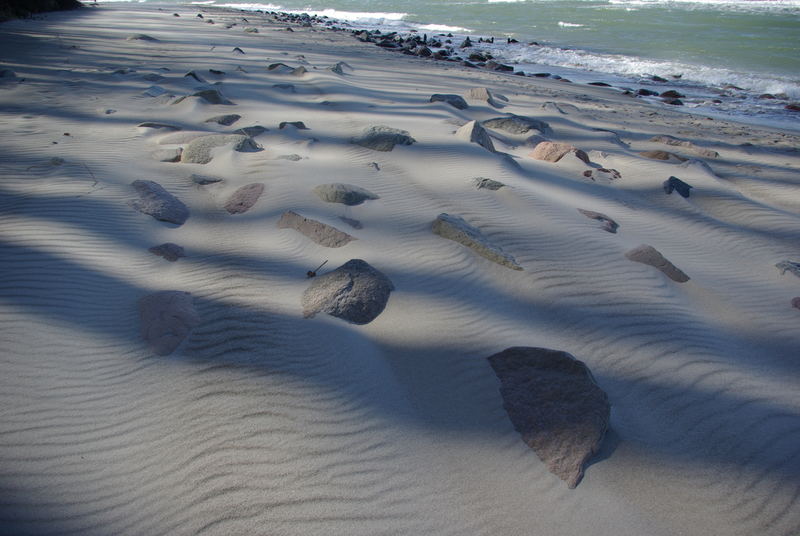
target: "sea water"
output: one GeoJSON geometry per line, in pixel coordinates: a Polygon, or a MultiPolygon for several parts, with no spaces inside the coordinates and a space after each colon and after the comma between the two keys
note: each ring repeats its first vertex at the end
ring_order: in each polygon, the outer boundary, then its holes
{"type": "Polygon", "coordinates": [[[685,110],[715,115],[730,115],[754,122],[800,129],[800,113],[785,110],[786,103],[800,101],[800,0],[356,0],[280,0],[248,3],[222,0],[144,0],[149,4],[192,4],[199,8],[207,6],[314,14],[337,20],[351,28],[414,31],[432,36],[452,32],[456,44],[468,34],[472,39],[494,37],[494,43],[481,43],[477,48],[491,53],[497,59],[527,73],[548,72],[579,83],[606,82],[621,88],[675,89],[687,95],[685,110]],[[669,87],[652,82],[653,75],[669,80],[669,87]],[[758,98],[765,94],[776,95],[778,99],[758,98]],[[508,37],[519,42],[508,45],[508,37]]]}

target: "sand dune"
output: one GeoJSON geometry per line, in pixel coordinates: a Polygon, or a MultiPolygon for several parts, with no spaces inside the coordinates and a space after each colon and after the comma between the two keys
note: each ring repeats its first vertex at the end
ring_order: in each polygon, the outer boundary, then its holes
{"type": "Polygon", "coordinates": [[[780,261],[800,261],[799,136],[707,119],[630,99],[601,88],[499,74],[395,54],[356,41],[348,34],[275,22],[268,14],[207,11],[214,25],[181,7],[179,16],[134,4],[116,4],[0,24],[1,67],[17,75],[0,89],[0,402],[0,534],[234,534],[791,535],[800,531],[800,403],[799,393],[800,313],[790,300],[800,294],[800,279],[774,268],[780,261]],[[585,363],[611,404],[610,430],[575,490],[570,490],[524,442],[510,421],[488,357],[515,345],[556,349],[585,363]],[[394,289],[374,320],[361,326],[326,314],[304,319],[302,299],[310,272],[327,260],[319,276],[360,258],[390,279],[394,289]],[[162,291],[190,293],[195,312],[181,345],[153,348],[140,335],[139,300],[162,291]],[[457,215],[525,270],[511,270],[430,229],[439,214],[457,215]],[[185,205],[190,215],[180,226],[134,210],[134,181],[153,181],[185,205]],[[277,224],[289,210],[355,238],[332,249],[277,224]],[[626,259],[626,251],[648,243],[692,279],[679,284],[654,267],[626,259]],[[384,125],[406,134],[389,152],[353,143],[372,127],[384,125]],[[164,163],[152,154],[223,134],[226,142],[203,144],[201,159],[164,163]],[[324,200],[318,187],[337,184],[371,196],[358,206],[324,200]],[[529,156],[543,140],[580,148],[552,163],[529,156]],[[480,125],[511,113],[542,127],[525,132],[480,125]],[[179,244],[185,256],[170,263],[148,250],[162,243],[179,244]],[[673,176],[693,186],[689,197],[664,192],[663,182],[673,176]],[[671,151],[689,161],[646,159],[640,152],[671,151]],[[578,210],[600,213],[618,224],[616,234],[578,210]],[[431,95],[463,96],[469,107],[455,107],[431,95]],[[504,184],[496,190],[475,187],[484,178],[504,184]],[[229,113],[241,117],[234,123],[207,120],[229,113]],[[666,144],[655,136],[671,136],[692,145],[666,144]],[[205,99],[214,88],[227,100],[205,99]]]}

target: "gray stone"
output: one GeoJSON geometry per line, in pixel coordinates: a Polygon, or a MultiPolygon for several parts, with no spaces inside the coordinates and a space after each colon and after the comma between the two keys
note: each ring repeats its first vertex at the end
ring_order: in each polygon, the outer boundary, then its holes
{"type": "Polygon", "coordinates": [[[132,185],[139,195],[140,198],[131,202],[131,206],[142,213],[147,214],[158,220],[182,225],[189,216],[189,210],[184,203],[168,192],[156,182],[148,180],[135,180],[132,185]]]}
{"type": "Polygon", "coordinates": [[[475,120],[473,120],[460,127],[455,133],[456,137],[461,140],[476,143],[491,152],[496,152],[492,141],[487,131],[475,120]]]}
{"type": "Polygon", "coordinates": [[[348,225],[355,229],[361,229],[364,227],[363,226],[359,220],[354,219],[343,216],[340,216],[339,219],[348,225]]]}
{"type": "Polygon", "coordinates": [[[490,119],[482,122],[482,126],[494,129],[502,130],[511,134],[518,135],[526,134],[532,130],[535,130],[541,133],[545,133],[550,131],[549,124],[543,121],[527,117],[510,114],[509,116],[490,119]]]}
{"type": "Polygon", "coordinates": [[[293,122],[281,122],[279,125],[279,129],[281,130],[288,127],[293,127],[298,130],[310,130],[302,121],[295,121],[293,122]]]}
{"type": "Polygon", "coordinates": [[[699,147],[692,142],[678,139],[668,135],[659,135],[651,138],[650,141],[653,142],[661,143],[672,146],[683,147],[700,156],[711,158],[719,158],[719,153],[715,151],[699,147]]]}
{"type": "Polygon", "coordinates": [[[148,251],[156,255],[164,258],[170,262],[175,262],[180,258],[185,257],[184,248],[174,243],[165,243],[160,245],[149,248],[148,251]]]}
{"type": "Polygon", "coordinates": [[[278,228],[290,228],[299,232],[318,244],[327,247],[335,248],[342,247],[356,238],[333,227],[313,219],[306,218],[292,211],[288,211],[283,214],[278,222],[278,228]]]}
{"type": "Polygon", "coordinates": [[[678,192],[678,194],[685,198],[689,198],[692,186],[676,177],[670,176],[667,180],[663,182],[663,187],[666,194],[671,194],[673,190],[678,192]]]}
{"type": "Polygon", "coordinates": [[[554,163],[559,161],[567,154],[572,153],[578,158],[587,164],[590,163],[588,155],[583,151],[569,144],[552,142],[548,141],[544,141],[536,145],[533,151],[529,154],[532,158],[554,163]]]}
{"type": "Polygon", "coordinates": [[[632,261],[641,263],[656,267],[674,281],[682,283],[689,281],[690,278],[682,271],[675,266],[653,247],[648,245],[641,245],[625,253],[626,258],[632,261]]]}
{"type": "Polygon", "coordinates": [[[337,183],[318,185],[312,191],[324,201],[334,203],[340,203],[351,206],[360,204],[367,200],[379,199],[379,196],[361,187],[349,184],[337,183]]]}
{"type": "Polygon", "coordinates": [[[268,131],[268,129],[262,126],[258,125],[253,125],[255,126],[243,127],[238,129],[233,132],[237,134],[241,134],[252,138],[257,136],[263,133],[268,131]]]}
{"type": "Polygon", "coordinates": [[[229,197],[224,206],[229,213],[234,214],[245,213],[258,201],[264,190],[264,185],[260,183],[253,183],[239,188],[229,197]]]}
{"type": "Polygon", "coordinates": [[[472,101],[486,102],[491,106],[497,108],[501,108],[504,106],[497,100],[508,100],[501,96],[493,94],[488,88],[470,88],[465,95],[466,99],[472,101]]]}
{"type": "Polygon", "coordinates": [[[487,178],[482,177],[478,177],[472,180],[475,184],[477,189],[486,189],[495,191],[506,186],[504,183],[487,178]]]}
{"type": "Polygon", "coordinates": [[[159,137],[158,142],[159,145],[182,145],[188,143],[197,138],[210,135],[209,131],[179,131],[175,132],[171,132],[159,137]]]}
{"type": "Polygon", "coordinates": [[[444,102],[451,105],[455,108],[460,110],[467,109],[468,105],[465,99],[459,95],[451,94],[435,94],[430,97],[429,102],[444,102]]]}
{"type": "Polygon", "coordinates": [[[181,127],[169,124],[156,122],[144,122],[137,125],[138,128],[146,128],[159,130],[170,131],[179,131],[183,129],[181,127]]]}
{"type": "Polygon", "coordinates": [[[275,84],[271,87],[292,93],[296,93],[296,89],[294,85],[294,84],[283,83],[281,84],[275,84]]]}
{"type": "Polygon", "coordinates": [[[788,271],[799,277],[800,277],[800,262],[785,260],[780,262],[775,265],[780,271],[782,276],[788,271]]]}
{"type": "Polygon", "coordinates": [[[183,76],[186,77],[193,78],[193,79],[202,84],[207,84],[207,81],[200,76],[196,71],[193,70],[188,72],[183,76]]]}
{"type": "Polygon", "coordinates": [[[221,178],[198,174],[191,174],[190,177],[193,183],[200,185],[205,185],[222,182],[224,180],[221,178]]]}
{"type": "Polygon", "coordinates": [[[791,300],[790,304],[791,302],[792,307],[799,309],[800,309],[800,297],[795,297],[791,300]]]}
{"type": "Polygon", "coordinates": [[[153,42],[158,42],[159,40],[155,38],[145,34],[134,34],[127,37],[126,40],[132,41],[133,40],[153,42]]]}
{"type": "Polygon", "coordinates": [[[476,228],[470,225],[460,217],[442,213],[437,217],[432,226],[433,232],[445,238],[455,241],[472,249],[480,255],[496,263],[514,270],[524,270],[512,256],[502,251],[499,247],[494,245],[476,228]]]}
{"type": "Polygon", "coordinates": [[[199,317],[195,309],[191,293],[179,291],[161,291],[143,297],[138,301],[140,317],[140,330],[141,336],[155,354],[162,356],[171,354],[188,336],[194,327],[199,324],[199,317]]]}
{"type": "Polygon", "coordinates": [[[345,62],[340,61],[328,69],[333,72],[340,75],[344,75],[346,70],[352,70],[351,66],[345,62]]]}
{"type": "Polygon", "coordinates": [[[176,162],[180,161],[182,153],[182,148],[174,148],[172,149],[163,149],[155,151],[152,156],[156,161],[163,162],[176,162]]]}
{"type": "Polygon", "coordinates": [[[199,98],[210,104],[219,105],[231,105],[235,104],[222,95],[221,92],[215,89],[207,89],[198,91],[188,96],[182,96],[172,102],[172,104],[178,104],[190,96],[199,98]]]}
{"type": "Polygon", "coordinates": [[[639,153],[639,155],[650,159],[668,161],[685,162],[687,159],[673,153],[665,151],[657,150],[651,151],[644,151],[639,153]]]}
{"type": "Polygon", "coordinates": [[[619,226],[614,220],[604,214],[588,210],[580,209],[576,209],[588,218],[600,221],[603,224],[601,228],[611,233],[616,233],[619,226]]]}
{"type": "Polygon", "coordinates": [[[252,139],[246,136],[237,134],[220,134],[205,136],[194,139],[187,145],[181,157],[181,162],[186,163],[192,163],[205,164],[211,161],[213,157],[211,153],[212,149],[223,146],[230,145],[233,150],[242,152],[247,151],[254,151],[259,148],[252,139]]]}
{"type": "Polygon", "coordinates": [[[621,178],[621,174],[618,170],[609,168],[598,168],[594,169],[590,169],[583,172],[583,176],[597,182],[609,183],[621,178]]]}
{"type": "Polygon", "coordinates": [[[390,151],[397,145],[410,145],[416,142],[407,131],[393,128],[386,126],[373,126],[366,129],[360,137],[354,138],[350,142],[373,150],[385,152],[390,151]]]}
{"type": "Polygon", "coordinates": [[[525,347],[511,347],[489,357],[489,361],[499,380],[503,405],[513,425],[524,441],[547,466],[551,472],[566,482],[570,489],[574,489],[583,478],[585,464],[599,451],[610,421],[610,404],[607,395],[596,383],[587,366],[566,352],[543,348],[525,347]]]}
{"type": "Polygon", "coordinates": [[[298,68],[293,68],[283,63],[274,63],[269,65],[267,69],[271,72],[275,74],[284,74],[288,75],[301,76],[308,71],[302,66],[296,67],[298,68]]]}
{"type": "Polygon", "coordinates": [[[295,162],[302,160],[302,156],[295,154],[288,154],[286,155],[280,155],[275,159],[283,160],[287,160],[295,162]]]}
{"type": "Polygon", "coordinates": [[[225,126],[230,126],[241,118],[241,116],[237,114],[227,114],[223,115],[214,116],[204,121],[207,123],[216,123],[225,126]]]}
{"type": "Polygon", "coordinates": [[[363,260],[353,259],[334,270],[315,279],[302,295],[303,316],[309,318],[321,312],[337,317],[356,324],[366,324],[372,321],[384,310],[394,286],[386,276],[363,260]]]}

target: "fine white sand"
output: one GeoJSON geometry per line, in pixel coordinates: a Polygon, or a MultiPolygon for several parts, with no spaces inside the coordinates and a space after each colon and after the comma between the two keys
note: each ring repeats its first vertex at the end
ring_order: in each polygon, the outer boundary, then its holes
{"type": "Polygon", "coordinates": [[[126,3],[0,24],[0,67],[15,72],[0,83],[0,534],[527,535],[792,535],[800,533],[800,313],[790,302],[800,294],[800,278],[773,266],[783,260],[800,261],[800,156],[797,136],[657,108],[603,88],[491,73],[385,51],[341,33],[271,23],[266,16],[217,12],[163,11],[126,3]],[[611,429],[580,485],[573,491],[551,473],[512,427],[487,357],[513,345],[565,350],[587,364],[612,404],[611,429]],[[300,300],[310,271],[327,259],[322,274],[352,259],[364,259],[389,277],[395,287],[383,313],[366,326],[323,315],[304,320],[300,300]],[[140,337],[139,298],[162,289],[191,292],[200,322],[172,355],[157,356],[140,337]],[[591,166],[569,154],[556,164],[532,159],[526,138],[490,129],[495,153],[453,134],[462,124],[510,113],[549,122],[546,138],[587,151],[591,166]],[[227,133],[256,124],[270,129],[254,138],[262,151],[212,147],[209,164],[161,162],[200,132],[227,133]],[[431,231],[431,223],[442,212],[461,217],[524,267],[513,271],[431,231]],[[188,206],[191,217],[181,226],[158,221],[131,208],[135,180],[154,180],[188,206]],[[358,239],[334,249],[276,224],[288,209],[335,227],[358,239]],[[380,153],[349,142],[373,124],[407,130],[417,143],[380,153]],[[312,190],[322,183],[354,184],[380,196],[355,207],[323,202],[312,190]],[[667,134],[720,154],[682,164],[646,159],[639,152],[660,149],[696,159],[691,150],[648,140],[667,134]],[[692,279],[680,284],[653,267],[626,259],[625,252],[648,243],[692,279]],[[478,86],[506,97],[501,110],[473,100],[465,111],[428,98],[436,93],[465,95],[478,86]],[[262,183],[265,191],[247,212],[229,214],[224,205],[237,188],[262,183]],[[174,98],[212,87],[233,103],[214,106],[194,96],[172,106],[174,98]],[[147,250],[168,241],[184,247],[185,256],[171,263],[147,250]],[[671,175],[694,186],[688,199],[661,188],[671,175]],[[614,235],[576,209],[601,212],[620,224],[614,235]],[[616,169],[622,177],[588,179],[582,172],[599,167],[616,169]],[[476,176],[506,183],[499,191],[474,188],[476,176]],[[147,120],[181,126],[179,133],[136,126],[147,120]],[[242,116],[230,127],[205,120],[226,113],[242,116]],[[267,67],[278,62],[308,70],[300,76],[267,67]],[[192,173],[223,180],[199,187],[192,173]],[[339,217],[361,221],[362,229],[353,229],[339,217]],[[144,94],[153,85],[165,90],[159,97],[144,94]],[[342,75],[328,69],[346,60],[342,75]],[[305,130],[279,123],[303,121],[305,130]],[[127,39],[141,33],[158,40],[127,39]]]}

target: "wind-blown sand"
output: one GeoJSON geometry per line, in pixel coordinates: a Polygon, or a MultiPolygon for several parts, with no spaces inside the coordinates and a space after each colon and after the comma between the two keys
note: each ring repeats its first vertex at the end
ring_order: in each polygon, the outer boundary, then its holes
{"type": "Polygon", "coordinates": [[[800,278],[775,264],[800,260],[800,157],[798,136],[684,114],[636,101],[607,89],[499,74],[391,53],[336,32],[272,23],[263,15],[179,10],[180,14],[119,4],[0,24],[0,68],[12,71],[0,84],[0,534],[531,535],[795,535],[800,531],[800,313],[791,303],[800,293],[800,278]],[[499,381],[486,358],[514,345],[556,349],[585,363],[611,403],[610,431],[577,488],[571,490],[526,446],[504,410],[499,381]],[[394,288],[382,313],[363,326],[321,313],[305,320],[301,298],[311,282],[305,275],[328,259],[320,275],[360,258],[387,276],[394,288]],[[171,355],[158,356],[141,336],[139,300],[161,291],[190,292],[188,336],[171,355]],[[511,270],[430,229],[442,212],[462,219],[523,268],[511,270]],[[546,121],[550,130],[522,135],[486,127],[494,152],[455,133],[462,125],[510,114],[546,121]],[[154,181],[189,209],[181,226],[135,210],[137,180],[154,181]],[[276,222],[289,210],[356,237],[341,247],[326,247],[276,222]],[[180,152],[202,133],[253,135],[253,143],[203,144],[211,159],[205,164],[180,162],[180,152]],[[406,131],[413,141],[379,152],[350,142],[375,125],[406,131]],[[313,189],[330,182],[354,185],[376,195],[356,207],[323,201],[313,189]],[[682,283],[624,254],[645,243],[691,278],[682,283]],[[588,165],[573,150],[554,163],[529,156],[539,139],[568,144],[588,155],[588,165]],[[464,110],[430,96],[479,94],[486,87],[504,108],[472,99],[464,110]],[[264,191],[247,197],[248,210],[225,210],[235,191],[259,183],[264,191]],[[184,248],[172,263],[148,250],[167,242],[184,248]],[[688,199],[663,187],[671,175],[692,186],[688,199]],[[615,235],[576,209],[598,213],[619,225],[615,235]],[[665,150],[691,160],[653,160],[639,153],[665,150]],[[242,116],[230,126],[209,119],[231,114],[242,116]],[[496,190],[475,187],[484,178],[504,184],[496,190]],[[649,140],[669,135],[691,146],[649,140]],[[719,157],[698,157],[697,148],[718,151],[719,157]]]}

